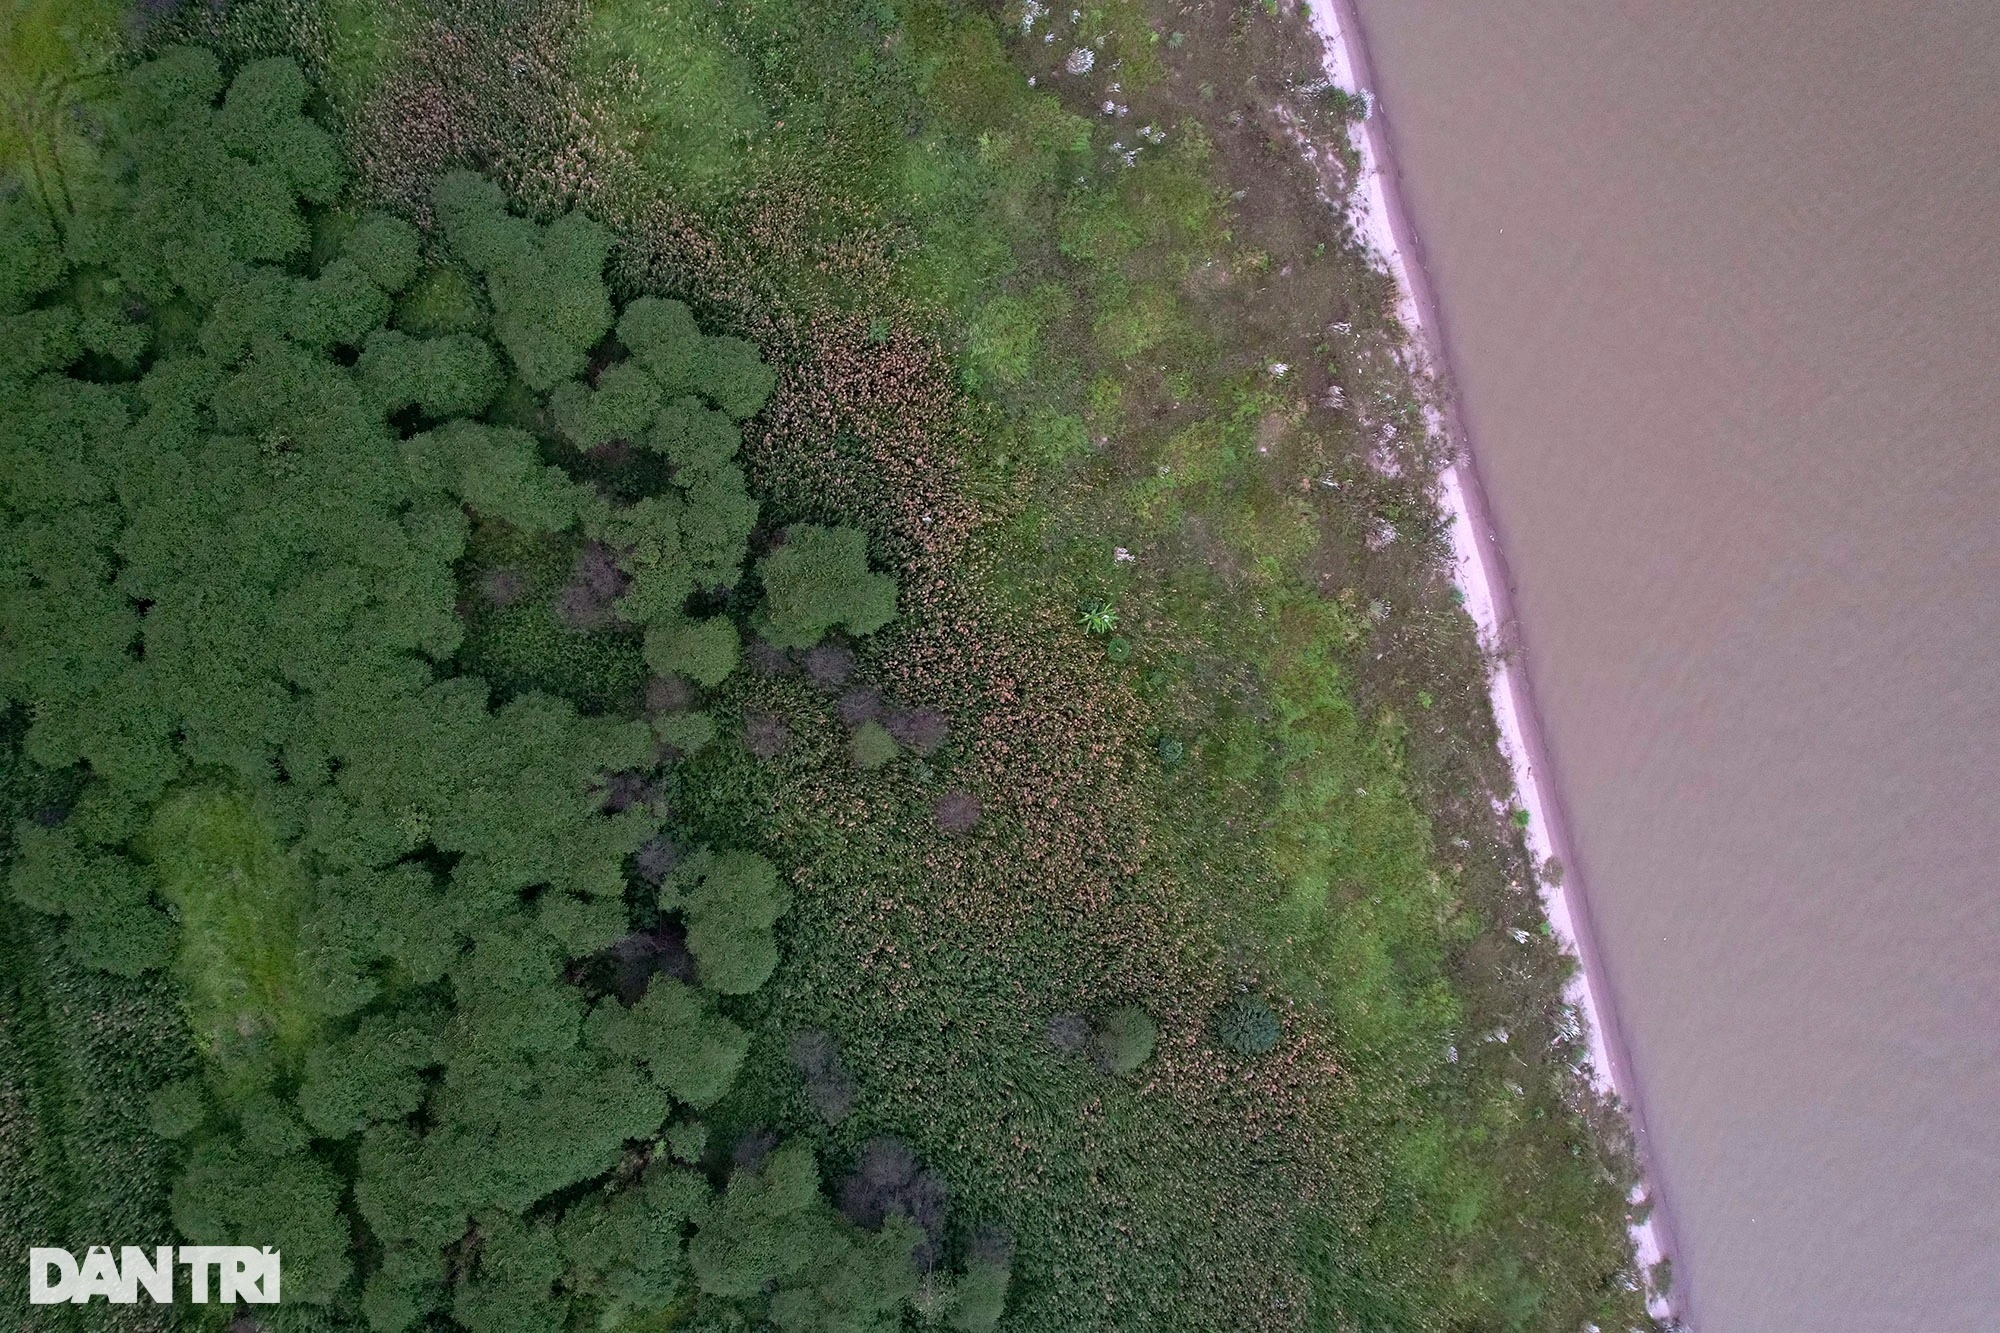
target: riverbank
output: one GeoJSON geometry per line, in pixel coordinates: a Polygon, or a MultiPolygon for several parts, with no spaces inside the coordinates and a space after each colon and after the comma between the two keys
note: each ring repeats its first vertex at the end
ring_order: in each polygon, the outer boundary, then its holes
{"type": "MultiPolygon", "coordinates": [[[[1619,1032],[1610,986],[1590,926],[1588,901],[1569,854],[1562,805],[1548,765],[1530,681],[1523,665],[1505,558],[1482,491],[1465,421],[1455,399],[1438,405],[1433,425],[1452,443],[1455,462],[1441,472],[1441,503],[1450,516],[1456,580],[1483,642],[1492,654],[1491,703],[1520,804],[1529,817],[1524,834],[1538,864],[1563,868],[1540,882],[1550,930],[1579,961],[1566,997],[1584,1019],[1594,1085],[1623,1104],[1642,1171],[1651,1211],[1631,1229],[1634,1246],[1646,1273],[1674,1272],[1673,1232],[1663,1202],[1629,1054],[1619,1032]]],[[[1416,233],[1401,199],[1385,115],[1377,102],[1360,20],[1346,0],[1308,0],[1314,25],[1326,41],[1326,71],[1339,88],[1366,98],[1367,114],[1352,124],[1348,138],[1360,164],[1349,197],[1354,225],[1397,286],[1400,318],[1411,334],[1420,360],[1411,369],[1444,379],[1448,361],[1437,295],[1429,285],[1416,233]]],[[[1686,1294],[1656,1289],[1649,1293],[1649,1308],[1657,1318],[1686,1321],[1686,1294]]]]}

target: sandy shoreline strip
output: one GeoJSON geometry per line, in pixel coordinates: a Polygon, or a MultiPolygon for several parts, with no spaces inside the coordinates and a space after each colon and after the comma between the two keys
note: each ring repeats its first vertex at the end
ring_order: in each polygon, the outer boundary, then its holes
{"type": "MultiPolygon", "coordinates": [[[[1450,515],[1456,579],[1483,642],[1495,657],[1490,687],[1492,706],[1519,800],[1528,813],[1527,845],[1539,864],[1554,858],[1567,869],[1563,884],[1539,886],[1554,938],[1580,960],[1566,997],[1586,1023],[1593,1083],[1622,1102],[1633,1131],[1644,1182],[1655,1203],[1649,1218],[1631,1230],[1639,1260],[1646,1269],[1675,1254],[1628,1055],[1621,1040],[1573,857],[1568,855],[1563,812],[1544,760],[1545,751],[1529,682],[1514,647],[1508,574],[1474,466],[1464,422],[1454,402],[1436,425],[1454,445],[1457,462],[1441,474],[1442,501],[1450,515]]],[[[1439,371],[1447,365],[1439,312],[1400,193],[1357,15],[1350,0],[1308,0],[1313,21],[1325,40],[1327,73],[1341,89],[1366,94],[1371,114],[1348,131],[1362,165],[1349,200],[1357,230],[1399,289],[1399,316],[1417,341],[1428,366],[1439,371]]],[[[1657,1318],[1687,1320],[1685,1295],[1676,1291],[1672,1301],[1650,1292],[1649,1306],[1657,1318]]]]}

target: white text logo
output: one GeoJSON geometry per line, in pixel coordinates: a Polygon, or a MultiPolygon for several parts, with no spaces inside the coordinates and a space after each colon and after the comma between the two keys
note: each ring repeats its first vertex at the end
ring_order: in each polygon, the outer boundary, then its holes
{"type": "Polygon", "coordinates": [[[29,1260],[30,1304],[85,1303],[101,1296],[112,1303],[135,1304],[142,1288],[155,1304],[171,1304],[175,1298],[174,1267],[177,1262],[189,1270],[188,1288],[192,1302],[205,1305],[213,1299],[221,1303],[277,1304],[280,1297],[280,1256],[276,1250],[243,1246],[157,1246],[150,1253],[142,1247],[124,1246],[115,1260],[109,1247],[95,1246],[80,1263],[68,1250],[50,1247],[31,1247],[29,1260]]]}

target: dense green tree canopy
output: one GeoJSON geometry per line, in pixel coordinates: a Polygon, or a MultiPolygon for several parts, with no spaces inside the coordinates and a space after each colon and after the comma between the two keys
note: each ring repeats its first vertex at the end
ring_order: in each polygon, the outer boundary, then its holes
{"type": "MultiPolygon", "coordinates": [[[[723,1004],[760,986],[779,962],[772,929],[790,900],[768,860],[725,848],[694,859],[669,887],[700,970],[698,986],[656,975],[634,1001],[584,989],[572,968],[659,913],[630,890],[629,859],[663,827],[647,800],[609,800],[664,762],[646,723],[466,673],[475,532],[577,571],[536,612],[550,637],[639,639],[654,669],[714,687],[737,662],[736,621],[688,609],[698,593],[737,585],[758,511],[737,456],[739,420],[759,410],[775,379],[747,342],[703,335],[684,305],[644,297],[625,308],[610,363],[579,379],[614,325],[603,230],[574,213],[545,224],[514,215],[492,183],[461,171],[437,185],[438,253],[405,220],[335,212],[345,171],[292,63],[263,60],[227,79],[210,53],[182,47],[125,74],[108,110],[107,175],[58,226],[18,198],[0,198],[0,573],[0,707],[27,710],[21,750],[44,770],[74,772],[82,794],[56,817],[20,827],[8,888],[85,967],[130,977],[165,969],[181,984],[200,1068],[153,1094],[151,1123],[182,1152],[171,1215],[189,1240],[280,1246],[289,1311],[347,1311],[385,1332],[443,1316],[476,1333],[603,1325],[701,1297],[715,1320],[767,1317],[786,1329],[888,1327],[917,1283],[908,1233],[855,1228],[825,1204],[811,1151],[793,1146],[716,1197],[708,1176],[667,1162],[668,1129],[730,1090],[750,1042],[723,1004]],[[666,478],[641,495],[609,495],[559,464],[615,440],[663,455],[666,478]]],[[[887,621],[895,585],[862,566],[868,610],[844,602],[820,618],[862,633],[887,621]]],[[[661,732],[698,744],[692,711],[661,732]]],[[[505,578],[485,589],[496,607],[519,591],[505,578]]],[[[857,532],[818,538],[859,553],[857,532]]]]}

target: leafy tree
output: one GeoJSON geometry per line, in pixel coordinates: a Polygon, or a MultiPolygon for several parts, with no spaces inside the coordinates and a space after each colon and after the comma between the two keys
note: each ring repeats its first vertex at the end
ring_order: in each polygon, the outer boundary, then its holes
{"type": "Polygon", "coordinates": [[[344,1138],[370,1123],[398,1119],[416,1111],[425,1092],[421,1071],[441,1063],[439,1022],[431,1015],[377,1014],[364,1019],[353,1032],[314,1047],[306,1059],[297,1101],[308,1125],[327,1138],[344,1138]]]}
{"type": "Polygon", "coordinates": [[[765,857],[745,850],[716,853],[704,852],[688,860],[660,891],[661,907],[682,910],[687,924],[688,946],[697,960],[702,987],[723,994],[746,994],[759,988],[775,968],[778,953],[771,929],[790,906],[790,895],[779,882],[776,867],[765,857]]]}
{"type": "Polygon", "coordinates": [[[655,734],[660,741],[685,752],[697,751],[713,739],[717,729],[713,717],[708,713],[692,712],[679,714],[657,720],[654,726],[655,734]]]}
{"type": "Polygon", "coordinates": [[[628,304],[620,315],[617,326],[619,341],[655,382],[665,398],[672,399],[702,392],[705,367],[702,351],[704,339],[689,308],[682,302],[644,295],[628,304]]]}
{"type": "MultiPolygon", "coordinates": [[[[461,332],[417,339],[397,330],[377,329],[367,335],[357,366],[375,410],[386,417],[414,405],[428,418],[441,419],[475,414],[491,402],[503,383],[499,365],[488,343],[461,332]]],[[[480,508],[478,499],[468,496],[468,503],[480,508]]]]}
{"type": "Polygon", "coordinates": [[[216,297],[236,264],[289,260],[304,252],[310,236],[295,201],[300,195],[315,203],[330,203],[343,183],[338,150],[326,132],[299,112],[308,89],[296,66],[280,58],[253,63],[240,71],[220,109],[213,104],[224,83],[219,64],[210,52],[181,46],[125,75],[113,113],[121,132],[116,155],[132,175],[111,212],[77,220],[78,254],[109,266],[131,290],[148,301],[166,301],[179,292],[202,303],[216,297]]]}
{"type": "Polygon", "coordinates": [[[725,412],[704,407],[694,396],[681,396],[660,409],[647,443],[677,468],[705,472],[721,467],[734,458],[741,445],[740,431],[725,412]]]}
{"type": "Polygon", "coordinates": [[[868,1333],[872,1330],[895,1330],[902,1327],[901,1308],[919,1284],[910,1253],[924,1238],[916,1224],[901,1217],[889,1219],[878,1233],[828,1225],[821,1233],[807,1263],[779,1281],[770,1303],[770,1325],[787,1333],[868,1333]]]}
{"type": "Polygon", "coordinates": [[[184,1077],[165,1084],[156,1090],[149,1102],[151,1126],[162,1138],[177,1140],[187,1137],[208,1122],[211,1110],[203,1083],[198,1077],[184,1077]]]}
{"type": "Polygon", "coordinates": [[[411,476],[418,486],[455,497],[483,513],[529,532],[556,532],[568,527],[575,519],[581,500],[578,486],[559,469],[539,462],[534,440],[523,431],[466,421],[455,421],[410,441],[404,448],[411,476]]]}
{"type": "Polygon", "coordinates": [[[742,339],[724,336],[708,338],[704,350],[704,393],[732,418],[743,419],[753,415],[768,398],[775,384],[775,373],[761,360],[755,347],[742,339]]]}
{"type": "Polygon", "coordinates": [[[686,470],[680,480],[687,502],[680,526],[682,544],[696,588],[734,587],[758,513],[758,505],[748,492],[740,466],[732,465],[686,470]]]}
{"type": "Polygon", "coordinates": [[[135,976],[170,959],[175,935],[171,923],[150,898],[156,885],[148,868],[117,852],[85,846],[68,830],[31,827],[20,830],[17,858],[10,873],[10,886],[15,900],[44,913],[64,916],[70,925],[63,938],[81,962],[121,975],[135,976]]]}
{"type": "Polygon", "coordinates": [[[728,676],[737,664],[740,650],[740,640],[734,623],[724,617],[717,616],[699,620],[683,619],[650,628],[645,637],[645,656],[648,666],[658,674],[683,675],[702,685],[716,685],[728,676]]]}
{"type": "Polygon", "coordinates": [[[672,1304],[682,1293],[689,1276],[682,1238],[689,1221],[706,1215],[712,1192],[700,1174],[671,1166],[654,1165],[637,1187],[591,1196],[569,1208],[557,1230],[568,1268],[567,1284],[593,1311],[600,1326],[615,1327],[622,1318],[657,1312],[672,1304]]]}
{"type": "Polygon", "coordinates": [[[251,1237],[280,1251],[284,1257],[283,1290],[287,1299],[315,1303],[329,1302],[351,1275],[347,1227],[338,1214],[341,1185],[333,1170],[304,1150],[267,1153],[217,1137],[197,1143],[172,1197],[173,1217],[181,1233],[196,1243],[237,1244],[251,1237]]]}
{"type": "Polygon", "coordinates": [[[569,1299],[555,1288],[564,1266],[561,1247],[553,1228],[500,1213],[480,1218],[473,1233],[477,1256],[472,1276],[458,1288],[452,1310],[454,1318],[472,1333],[518,1333],[527,1329],[561,1329],[568,1319],[569,1299]]]}
{"type": "Polygon", "coordinates": [[[769,1283],[789,1277],[803,1269],[814,1256],[801,1244],[802,1218],[822,1206],[817,1166],[809,1148],[792,1144],[774,1151],[757,1171],[738,1170],[697,1229],[688,1247],[688,1259],[700,1290],[719,1297],[748,1298],[760,1295],[769,1283]]]}
{"type": "Polygon", "coordinates": [[[415,336],[426,337],[454,334],[480,335],[487,331],[490,321],[484,289],[464,268],[454,265],[427,267],[410,284],[395,308],[394,323],[396,328],[415,336]]]}
{"type": "Polygon", "coordinates": [[[975,1257],[968,1262],[966,1269],[956,1286],[954,1307],[949,1325],[962,1333],[986,1333],[997,1326],[1004,1312],[1011,1274],[1010,1265],[1003,1259],[975,1257]]]}
{"type": "Polygon", "coordinates": [[[753,415],[768,397],[776,378],[750,342],[728,336],[704,336],[684,303],[643,296],[627,305],[617,323],[619,341],[631,355],[630,367],[609,382],[600,375],[592,408],[584,408],[574,395],[556,404],[560,416],[565,408],[582,414],[570,418],[586,429],[569,431],[580,444],[593,444],[615,436],[635,438],[664,403],[678,403],[671,419],[664,413],[655,445],[681,463],[688,461],[675,444],[689,417],[703,415],[697,399],[705,398],[715,405],[721,428],[734,436],[728,421],[753,415]]]}
{"type": "Polygon", "coordinates": [[[559,386],[550,398],[550,410],[559,429],[581,448],[594,447],[615,439],[636,439],[652,425],[662,406],[661,389],[639,363],[627,360],[604,369],[592,389],[574,381],[559,386]]]}
{"type": "Polygon", "coordinates": [[[636,1062],[646,1070],[656,1086],[698,1109],[714,1102],[730,1086],[749,1046],[749,1037],[739,1026],[715,1011],[712,1001],[695,989],[656,974],[643,997],[629,1009],[612,1000],[601,1002],[591,1014],[587,1032],[594,1047],[636,1062]]]}
{"type": "Polygon", "coordinates": [[[374,1333],[398,1333],[413,1327],[437,1306],[444,1289],[444,1267],[439,1255],[426,1247],[400,1246],[387,1250],[380,1265],[369,1276],[361,1293],[360,1310],[374,1333]]]}
{"type": "MultiPolygon", "coordinates": [[[[61,220],[0,197],[0,652],[7,753],[73,779],[61,817],[21,827],[0,909],[0,955],[11,961],[16,923],[76,974],[163,996],[160,1012],[192,1018],[197,1052],[119,1097],[137,1136],[183,1153],[171,1217],[190,1241],[267,1241],[285,1252],[285,1301],[273,1329],[407,1329],[449,1318],[476,1332],[657,1316],[705,1271],[704,1318],[766,1313],[783,1327],[874,1327],[890,1321],[910,1286],[908,1236],[846,1227],[821,1198],[810,1153],[784,1149],[717,1200],[701,1175],[656,1161],[636,1180],[639,1143],[700,1155],[689,1113],[728,1093],[750,1043],[713,996],[754,991],[777,962],[772,927],[789,902],[770,863],[745,852],[710,856],[673,884],[706,990],[655,974],[635,1004],[586,997],[571,966],[630,934],[626,868],[661,829],[644,802],[604,802],[603,775],[650,772],[661,740],[691,750],[714,731],[707,713],[661,712],[657,723],[581,715],[549,686],[637,702],[646,662],[709,686],[735,666],[737,625],[690,612],[698,594],[738,583],[755,520],[735,422],[759,409],[774,381],[748,342],[703,336],[684,306],[645,298],[626,307],[615,360],[587,387],[577,379],[612,323],[603,231],[575,215],[544,225],[511,214],[495,186],[462,172],[439,182],[436,211],[451,262],[431,265],[408,223],[329,211],[345,183],[334,141],[303,112],[309,89],[287,61],[252,62],[227,81],[212,54],[176,47],[116,78],[102,158],[114,167],[61,220]],[[574,634],[556,618],[540,575],[480,608],[481,545],[498,533],[562,563],[589,551],[610,629],[574,634]],[[596,460],[542,457],[544,415],[582,443],[620,438],[655,454],[644,494],[586,483],[596,460]]],[[[821,584],[852,632],[893,612],[894,583],[869,572],[858,537],[801,534],[766,588],[821,584]]]]}
{"type": "Polygon", "coordinates": [[[706,1147],[708,1138],[707,1126],[698,1120],[679,1121],[668,1128],[666,1141],[675,1160],[690,1163],[699,1162],[706,1147]]]}
{"type": "Polygon", "coordinates": [[[829,630],[840,626],[857,635],[872,633],[893,619],[897,591],[894,579],[868,569],[865,537],[856,529],[795,525],[787,530],[785,544],[761,559],[758,569],[767,596],[761,633],[773,645],[783,648],[807,648],[817,643],[829,630]]]}
{"type": "Polygon", "coordinates": [[[590,349],[612,327],[612,306],[601,275],[610,240],[600,227],[572,213],[544,228],[510,213],[499,187],[472,172],[455,171],[440,178],[432,198],[442,229],[460,258],[485,279],[494,314],[493,329],[526,385],[544,392],[583,371],[590,349]]]}
{"type": "Polygon", "coordinates": [[[419,235],[415,228],[402,219],[379,214],[358,218],[342,243],[341,254],[359,267],[371,283],[385,293],[401,293],[422,273],[419,235]]]}

